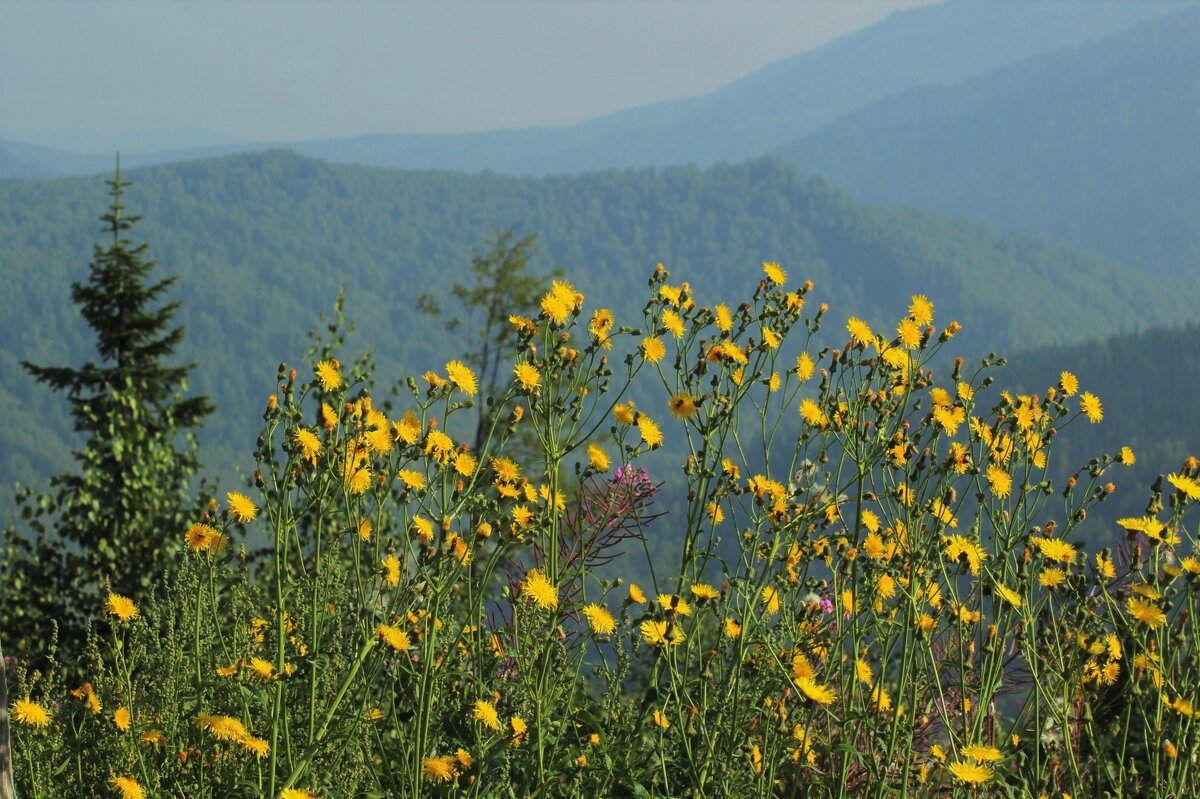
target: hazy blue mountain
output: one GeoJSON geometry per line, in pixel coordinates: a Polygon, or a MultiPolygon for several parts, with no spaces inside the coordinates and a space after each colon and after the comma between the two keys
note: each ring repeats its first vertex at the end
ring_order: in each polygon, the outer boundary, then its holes
{"type": "MultiPolygon", "coordinates": [[[[175,274],[186,336],[181,358],[200,362],[192,387],[214,398],[220,413],[204,432],[207,461],[224,469],[244,460],[280,361],[297,362],[306,348],[305,333],[343,287],[359,332],[350,351],[375,346],[383,383],[442,364],[462,350],[437,324],[416,313],[416,296],[425,291],[447,299],[452,282],[465,279],[470,250],[500,226],[539,234],[539,271],[560,264],[593,305],[611,305],[621,323],[639,324],[647,277],[659,260],[695,287],[701,303],[748,296],[761,278],[761,261],[780,260],[796,282],[815,280],[813,302],[829,302],[828,335],[839,344],[851,313],[885,330],[900,317],[912,293],[924,292],[936,302],[941,323],[957,318],[967,326],[955,344],[965,353],[1067,342],[1200,317],[1200,286],[1150,279],[1112,261],[1003,234],[977,223],[950,220],[928,212],[865,208],[778,158],[731,166],[607,172],[540,179],[336,166],[283,151],[133,170],[127,212],[143,215],[134,238],[149,243],[162,275],[175,274]]],[[[94,357],[89,333],[69,299],[69,283],[84,279],[107,198],[99,178],[65,178],[48,181],[13,181],[0,185],[0,228],[9,310],[0,320],[0,481],[40,479],[65,465],[71,433],[63,402],[29,380],[17,363],[23,359],[42,364],[78,364],[94,357]]]]}
{"type": "Polygon", "coordinates": [[[981,219],[1010,230],[1043,236],[1115,257],[1152,273],[1196,276],[1200,261],[1200,6],[1143,24],[1100,43],[1040,57],[990,73],[954,87],[915,89],[854,113],[778,150],[810,172],[820,173],[866,202],[927,207],[981,219]]]}
{"type": "MultiPolygon", "coordinates": [[[[336,162],[408,168],[437,168],[541,175],[617,167],[694,163],[700,165],[757,157],[859,108],[914,87],[954,84],[1009,63],[1108,36],[1181,7],[1179,3],[1100,0],[1016,3],[957,0],[948,3],[898,12],[877,24],[773,64],[713,92],[696,97],[670,100],[593,119],[575,126],[448,135],[375,135],[282,144],[302,153],[336,162]]],[[[210,142],[200,152],[125,146],[130,164],[147,164],[254,149],[234,143],[210,142]]],[[[61,167],[41,162],[40,173],[13,163],[12,152],[0,159],[0,177],[99,172],[106,168],[112,155],[104,152],[85,169],[65,159],[61,167]]]]}

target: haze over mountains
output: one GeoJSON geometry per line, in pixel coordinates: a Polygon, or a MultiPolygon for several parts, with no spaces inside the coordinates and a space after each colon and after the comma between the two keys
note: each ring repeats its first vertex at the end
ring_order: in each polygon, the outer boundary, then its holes
{"type": "MultiPolygon", "coordinates": [[[[927,293],[937,304],[941,324],[955,317],[967,324],[958,351],[969,355],[1055,345],[1077,347],[1020,359],[1031,390],[1054,381],[1046,364],[1058,357],[1111,366],[1105,352],[1131,353],[1187,338],[1179,331],[1138,334],[1149,326],[1194,323],[1200,314],[1200,4],[1151,2],[993,3],[959,0],[897,14],[882,23],[776,64],[702,97],[659,103],[564,128],[440,136],[378,136],[286,144],[292,153],[192,134],[193,149],[125,154],[125,165],[158,165],[130,172],[129,212],[145,215],[133,238],[149,242],[164,275],[178,275],[188,360],[200,362],[193,387],[218,401],[221,424],[203,432],[208,464],[227,469],[251,442],[277,363],[301,356],[308,328],[344,286],[363,346],[375,345],[385,384],[400,373],[434,367],[461,349],[414,308],[417,293],[442,294],[465,272],[469,251],[498,227],[539,234],[539,270],[560,265],[593,302],[614,306],[619,321],[638,325],[646,275],[659,260],[701,290],[700,303],[748,293],[762,260],[780,260],[797,280],[815,280],[814,300],[831,302],[830,335],[839,336],[850,312],[881,324],[897,318],[911,293],[927,293]],[[874,209],[860,202],[936,209],[874,209]]],[[[83,278],[106,199],[100,177],[50,177],[111,172],[112,158],[0,142],[0,177],[25,178],[0,182],[0,258],[14,295],[0,326],[0,411],[9,424],[0,438],[0,482],[29,481],[64,467],[72,443],[66,410],[21,372],[17,362],[79,363],[92,356],[89,335],[69,302],[68,283],[83,278]]],[[[1155,452],[1200,451],[1193,427],[1157,421],[1122,434],[1155,452]]],[[[1147,391],[1200,392],[1200,371],[1194,358],[1178,360],[1168,388],[1163,369],[1149,372],[1147,391]]],[[[1124,387],[1119,370],[1096,367],[1085,378],[1099,393],[1124,387]]]]}

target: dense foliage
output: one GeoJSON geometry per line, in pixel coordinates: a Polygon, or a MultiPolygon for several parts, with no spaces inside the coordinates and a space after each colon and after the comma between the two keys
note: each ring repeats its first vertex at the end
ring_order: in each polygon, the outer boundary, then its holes
{"type": "Polygon", "coordinates": [[[194,365],[173,363],[175,351],[183,342],[183,328],[171,326],[180,303],[162,301],[175,279],[151,280],[154,262],[146,258],[148,245],[131,242],[129,232],[139,217],[125,213],[121,195],[129,184],[121,179],[119,164],[115,178],[108,182],[112,203],[102,218],[110,243],[95,247],[87,282],[72,284],[71,295],[94,338],[99,359],[76,367],[21,364],[38,381],[67,396],[75,431],[84,441],[74,454],[75,468],[50,480],[51,493],[23,491],[18,498],[23,524],[7,530],[0,559],[0,606],[6,607],[4,631],[11,651],[23,655],[47,649],[56,638],[65,645],[82,650],[87,625],[103,619],[96,599],[106,589],[138,598],[174,564],[182,544],[167,532],[178,528],[196,512],[189,482],[200,467],[193,431],[213,409],[205,396],[182,397],[194,365]]]}
{"type": "Polygon", "coordinates": [[[15,667],[16,769],[22,797],[94,795],[99,785],[122,799],[159,795],[276,797],[411,796],[888,796],[1185,795],[1200,742],[1194,722],[1200,589],[1196,526],[1186,518],[1200,498],[1200,466],[1193,457],[1172,468],[1145,514],[1121,519],[1122,547],[1087,555],[1079,544],[1094,534],[1093,509],[1105,502],[1135,455],[1127,446],[1053,478],[1046,466],[1066,426],[1102,422],[1102,401],[1067,370],[1039,395],[985,392],[995,366],[931,368],[957,341],[958,323],[934,326],[934,302],[917,294],[883,336],[864,318],[837,314],[770,262],[752,293],[701,306],[692,286],[656,269],[642,316],[634,325],[560,280],[541,298],[539,314],[509,319],[517,335],[501,395],[481,397],[477,374],[458,359],[405,382],[393,405],[373,385],[365,362],[349,368],[330,356],[299,371],[281,367],[255,451],[256,489],[224,491],[180,536],[189,551],[157,597],[138,603],[112,591],[103,599],[113,630],[92,642],[86,673],[65,684],[60,672],[15,667]],[[679,468],[689,488],[683,514],[653,520],[658,475],[640,465],[671,427],[689,442],[679,468]],[[596,566],[619,555],[617,570],[665,525],[683,530],[685,544],[676,565],[655,563],[647,584],[597,577],[596,566]],[[459,442],[478,400],[496,408],[482,449],[459,442]],[[255,568],[235,542],[254,526],[268,534],[267,561],[255,568]],[[506,447],[522,427],[534,431],[539,456],[518,464],[506,447]],[[639,372],[659,387],[653,403],[630,403],[626,389],[639,372]],[[833,350],[817,344],[823,323],[836,318],[833,350]],[[779,425],[798,411],[803,426],[793,437],[779,425]]]}

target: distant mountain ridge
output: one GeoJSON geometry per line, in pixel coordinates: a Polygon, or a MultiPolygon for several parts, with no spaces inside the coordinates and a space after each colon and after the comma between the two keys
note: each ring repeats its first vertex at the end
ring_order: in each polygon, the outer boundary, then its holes
{"type": "Polygon", "coordinates": [[[1109,255],[1154,274],[1200,275],[1200,5],[1178,13],[1144,23],[1097,44],[1046,55],[995,71],[953,87],[914,89],[856,112],[777,150],[808,172],[819,173],[865,202],[917,206],[978,218],[1012,231],[1041,236],[1109,255]]]}
{"type": "MultiPolygon", "coordinates": [[[[670,100],[599,117],[571,127],[511,130],[449,135],[386,134],[271,144],[224,144],[184,150],[125,153],[130,166],[281,147],[334,162],[406,168],[429,168],[539,175],[687,163],[702,165],[758,157],[864,106],[915,87],[953,84],[1027,58],[1111,36],[1141,21],[1171,13],[1187,3],[1079,2],[990,3],[979,0],[958,0],[895,13],[877,24],[773,64],[703,96],[670,100]]],[[[101,172],[111,166],[112,154],[104,153],[82,161],[68,154],[34,153],[14,142],[0,142],[0,177],[38,177],[101,172]]]]}
{"type": "MultiPolygon", "coordinates": [[[[349,350],[374,345],[382,381],[439,365],[462,350],[416,308],[416,295],[426,292],[445,298],[454,279],[464,280],[469,251],[498,227],[539,234],[538,272],[560,264],[594,307],[609,305],[621,324],[640,325],[646,278],[658,261],[695,286],[700,304],[752,294],[765,260],[781,261],[795,282],[814,280],[813,301],[831,303],[825,326],[832,341],[844,340],[846,316],[855,313],[888,333],[915,292],[935,300],[941,325],[956,317],[967,326],[954,345],[964,353],[1071,342],[1157,323],[1182,323],[1200,316],[1200,285],[1154,280],[1103,258],[1001,234],[979,223],[952,221],[928,212],[866,208],[780,159],[762,159],[734,166],[608,172],[537,179],[332,165],[283,151],[167,165],[131,171],[126,210],[144,216],[133,236],[148,243],[163,275],[175,274],[186,336],[181,359],[200,363],[191,388],[216,400],[220,421],[202,434],[209,463],[227,470],[253,438],[279,361],[296,362],[306,347],[305,333],[343,287],[360,334],[349,350]]],[[[105,204],[104,185],[98,177],[0,183],[0,227],[11,309],[0,320],[0,481],[29,480],[63,467],[71,431],[60,402],[30,380],[17,363],[68,364],[92,358],[90,337],[69,300],[69,282],[84,278],[105,204]]]]}

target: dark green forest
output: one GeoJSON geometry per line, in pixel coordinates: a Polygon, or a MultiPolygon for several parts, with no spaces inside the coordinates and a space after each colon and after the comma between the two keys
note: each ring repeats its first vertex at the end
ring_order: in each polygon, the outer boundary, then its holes
{"type": "MultiPolygon", "coordinates": [[[[345,287],[348,314],[358,327],[347,354],[373,347],[383,385],[439,365],[464,349],[439,323],[417,312],[418,295],[432,293],[450,311],[450,285],[466,272],[472,247],[480,247],[498,227],[539,235],[532,272],[544,274],[559,265],[594,304],[612,306],[620,323],[639,324],[647,277],[659,261],[695,287],[699,303],[752,294],[763,260],[779,260],[796,281],[814,280],[813,302],[829,302],[828,343],[836,347],[851,313],[888,327],[915,293],[926,293],[937,305],[941,324],[957,318],[967,326],[955,346],[962,355],[1086,341],[1112,332],[1195,320],[1200,288],[1182,281],[1153,280],[1107,259],[994,232],[982,224],[949,220],[934,213],[865,207],[783,161],[766,159],[735,166],[612,172],[540,179],[334,166],[283,151],[135,170],[125,199],[131,212],[143,215],[134,236],[148,244],[163,276],[174,275],[186,335],[179,357],[200,363],[189,390],[212,397],[219,412],[201,433],[205,463],[228,483],[236,469],[250,470],[249,453],[280,362],[297,363],[307,346],[305,334],[345,287]]],[[[68,285],[83,275],[97,236],[105,188],[101,179],[71,178],[45,182],[10,182],[0,186],[0,235],[6,243],[5,268],[14,291],[0,330],[0,407],[7,422],[0,471],[4,483],[38,481],[68,464],[71,438],[65,404],[34,383],[17,363],[76,364],[95,357],[86,330],[69,301],[68,285]]]]}

